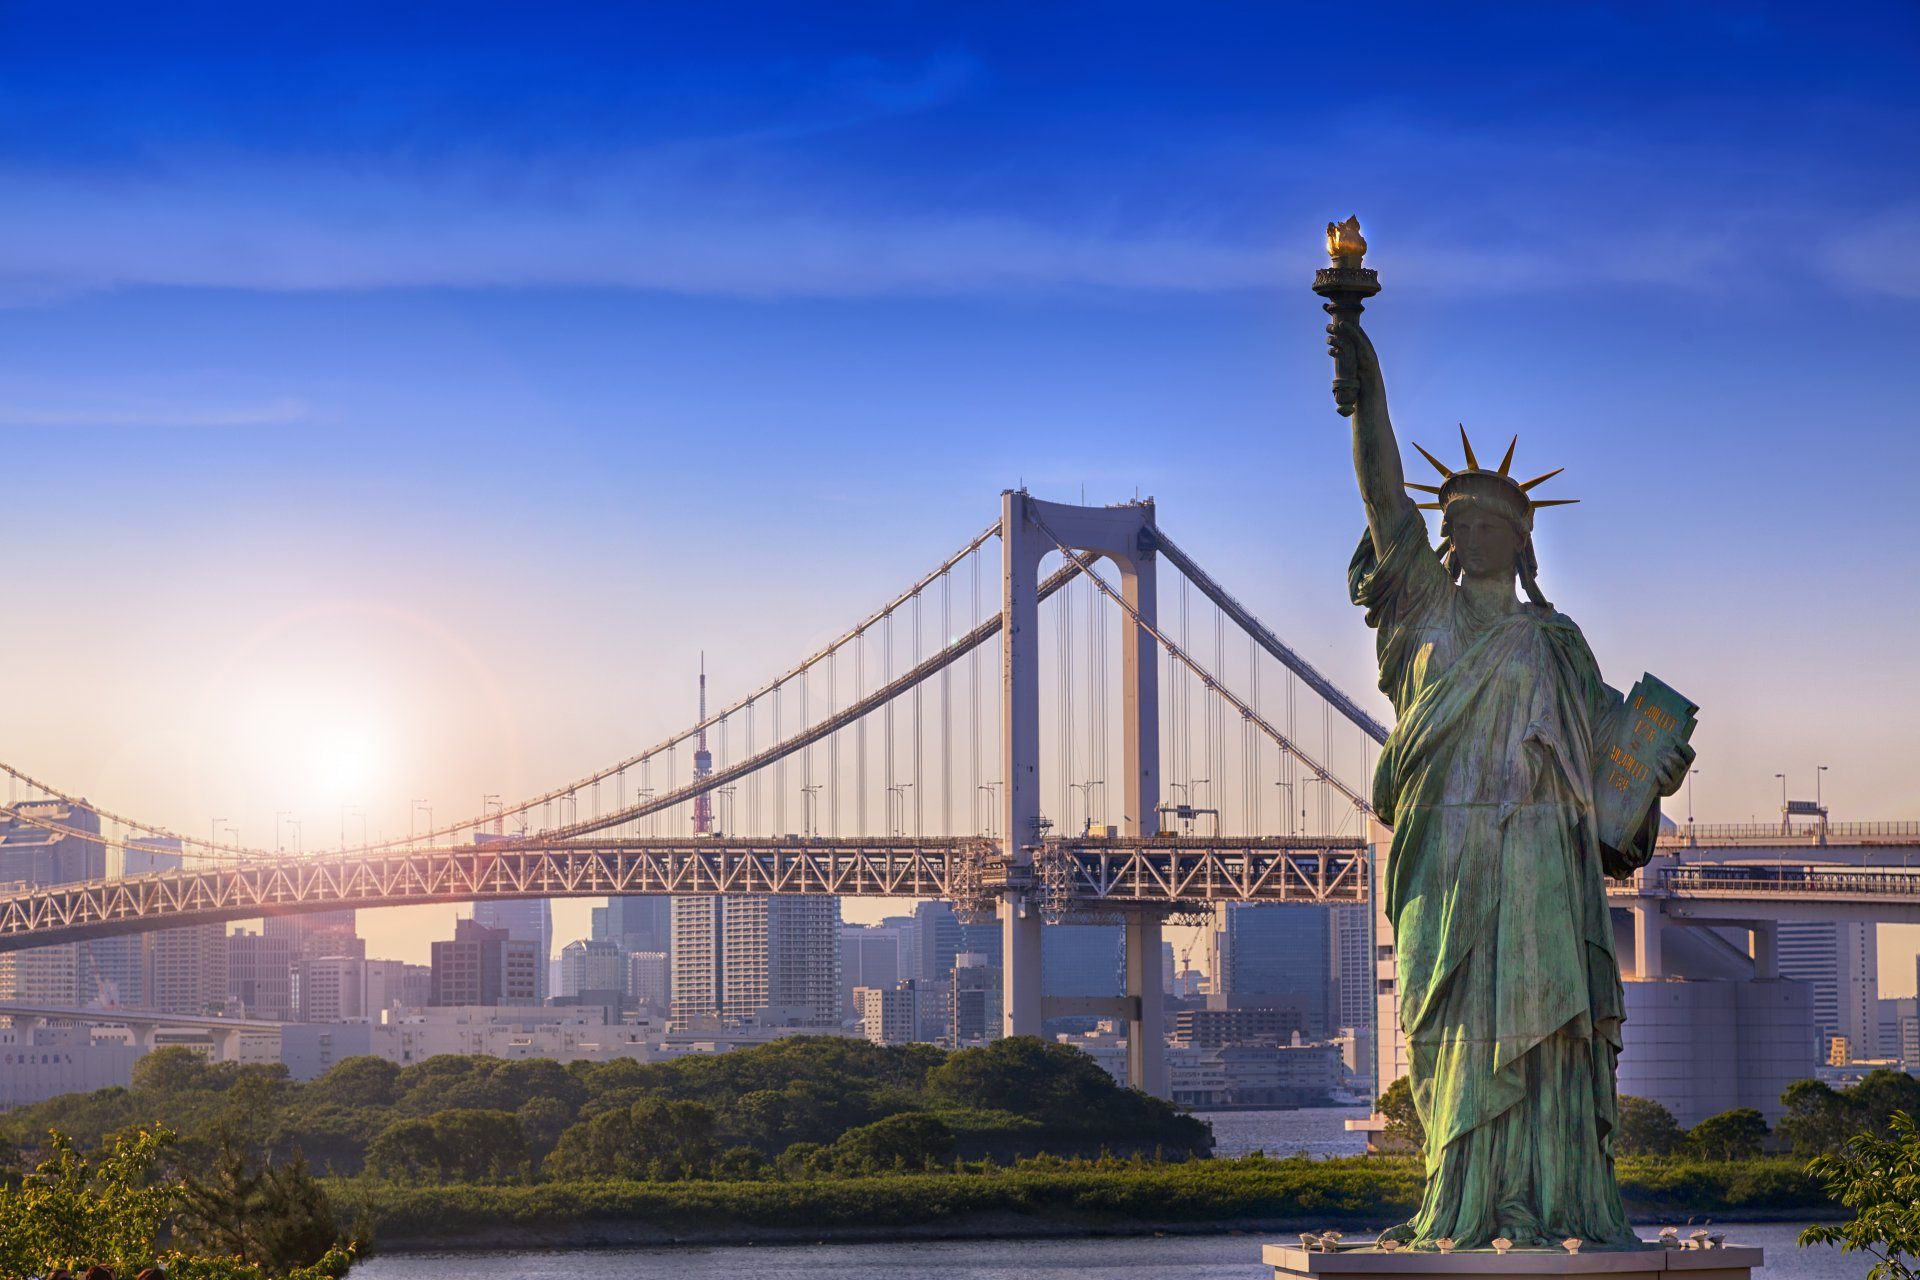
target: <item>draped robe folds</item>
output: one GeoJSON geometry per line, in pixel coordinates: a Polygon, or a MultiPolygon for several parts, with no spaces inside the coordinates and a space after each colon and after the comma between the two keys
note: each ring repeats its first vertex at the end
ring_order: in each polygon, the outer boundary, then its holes
{"type": "MultiPolygon", "coordinates": [[[[1614,1180],[1611,1136],[1617,1116],[1615,1073],[1624,1009],[1593,814],[1593,743],[1623,702],[1605,683],[1577,626],[1548,607],[1516,603],[1510,612],[1480,610],[1442,566],[1418,514],[1409,507],[1381,556],[1365,535],[1349,569],[1352,598],[1376,630],[1382,684],[1399,718],[1381,754],[1374,784],[1374,806],[1393,832],[1385,879],[1385,906],[1394,928],[1402,1028],[1409,1044],[1411,1092],[1426,1133],[1426,1188],[1419,1214],[1400,1234],[1420,1246],[1450,1236],[1459,1248],[1481,1247],[1502,1234],[1524,1246],[1577,1237],[1595,1246],[1636,1247],[1614,1180]]],[[[1625,855],[1606,850],[1609,862],[1645,860],[1657,811],[1625,855]]]]}

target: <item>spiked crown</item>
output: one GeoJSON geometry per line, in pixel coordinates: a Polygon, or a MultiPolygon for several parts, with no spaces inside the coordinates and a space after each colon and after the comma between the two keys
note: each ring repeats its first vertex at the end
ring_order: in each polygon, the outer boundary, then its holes
{"type": "Polygon", "coordinates": [[[1481,467],[1463,425],[1460,432],[1466,464],[1464,469],[1449,468],[1416,442],[1413,446],[1443,477],[1438,486],[1407,482],[1407,488],[1436,496],[1433,501],[1415,504],[1421,509],[1447,511],[1453,504],[1464,501],[1482,504],[1531,528],[1533,512],[1539,508],[1577,503],[1577,499],[1532,499],[1529,491],[1564,471],[1561,467],[1522,483],[1509,475],[1517,440],[1515,435],[1496,471],[1481,467]]]}

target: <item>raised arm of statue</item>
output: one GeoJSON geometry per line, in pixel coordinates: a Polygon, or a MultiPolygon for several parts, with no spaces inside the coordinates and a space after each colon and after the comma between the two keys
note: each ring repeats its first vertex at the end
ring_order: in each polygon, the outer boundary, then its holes
{"type": "Polygon", "coordinates": [[[1413,504],[1406,494],[1400,453],[1389,415],[1383,379],[1376,350],[1359,323],[1343,319],[1328,325],[1330,353],[1344,358],[1358,380],[1352,424],[1354,465],[1376,551],[1384,557],[1388,540],[1413,504]]]}

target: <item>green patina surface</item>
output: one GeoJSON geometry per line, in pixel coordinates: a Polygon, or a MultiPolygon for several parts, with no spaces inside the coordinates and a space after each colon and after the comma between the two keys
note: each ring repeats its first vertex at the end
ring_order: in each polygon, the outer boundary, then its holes
{"type": "Polygon", "coordinates": [[[1657,795],[1672,793],[1692,759],[1690,703],[1657,743],[1646,737],[1633,782],[1640,792],[1603,844],[1595,793],[1611,743],[1637,743],[1635,711],[1604,679],[1578,627],[1544,599],[1531,538],[1535,509],[1567,502],[1532,497],[1535,484],[1510,478],[1511,446],[1496,470],[1479,465],[1462,429],[1465,464],[1456,471],[1422,450],[1441,477],[1437,486],[1405,482],[1376,352],[1355,319],[1331,306],[1330,347],[1352,377],[1354,459],[1369,524],[1349,567],[1350,594],[1376,632],[1381,686],[1398,713],[1374,778],[1374,807],[1394,830],[1384,876],[1384,905],[1394,928],[1402,1028],[1409,1044],[1411,1090],[1427,1135],[1425,1189],[1415,1217],[1389,1234],[1420,1249],[1450,1238],[1459,1249],[1482,1248],[1502,1236],[1525,1248],[1577,1238],[1593,1248],[1637,1248],[1616,1182],[1612,1148],[1624,998],[1603,880],[1645,863],[1658,827],[1657,795]],[[1405,487],[1435,494],[1443,538],[1437,548],[1405,487]]]}

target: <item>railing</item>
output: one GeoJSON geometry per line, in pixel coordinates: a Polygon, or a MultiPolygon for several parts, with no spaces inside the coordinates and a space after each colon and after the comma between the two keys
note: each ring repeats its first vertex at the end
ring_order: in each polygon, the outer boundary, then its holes
{"type": "Polygon", "coordinates": [[[1836,843],[1920,842],[1920,821],[1813,823],[1789,827],[1781,824],[1703,824],[1683,825],[1673,834],[1660,837],[1660,846],[1666,848],[1700,845],[1813,846],[1836,843]]]}
{"type": "Polygon", "coordinates": [[[1838,870],[1817,866],[1788,866],[1784,867],[1697,867],[1663,868],[1654,874],[1655,887],[1678,894],[1748,896],[1810,896],[1868,898],[1920,898],[1920,873],[1871,870],[1838,870]]]}

